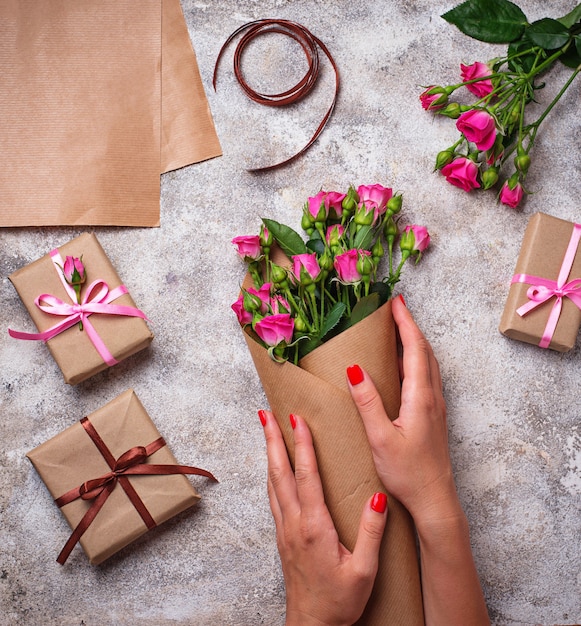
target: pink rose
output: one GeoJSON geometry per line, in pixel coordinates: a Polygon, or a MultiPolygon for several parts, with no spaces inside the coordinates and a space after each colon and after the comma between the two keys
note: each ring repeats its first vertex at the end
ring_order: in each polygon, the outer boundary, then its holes
{"type": "Polygon", "coordinates": [[[456,126],[459,132],[463,133],[467,140],[475,143],[478,149],[484,151],[489,150],[494,145],[496,137],[496,126],[494,118],[487,111],[476,109],[470,109],[461,115],[456,122],[456,126]]]}
{"type": "Polygon", "coordinates": [[[509,181],[505,181],[501,189],[499,197],[500,202],[512,208],[516,208],[522,199],[524,191],[522,185],[518,181],[512,190],[509,184],[509,181]]]}
{"type": "Polygon", "coordinates": [[[423,109],[432,111],[441,109],[446,105],[448,98],[443,89],[435,86],[429,86],[419,97],[423,109]],[[440,90],[442,91],[435,91],[440,90]]]}
{"type": "Polygon", "coordinates": [[[273,314],[286,313],[290,313],[291,309],[289,302],[280,294],[276,294],[275,296],[270,299],[270,307],[273,314]]]}
{"type": "Polygon", "coordinates": [[[67,283],[71,285],[79,285],[85,282],[86,277],[85,273],[85,269],[81,259],[67,255],[62,269],[64,277],[67,283]]]}
{"type": "Polygon", "coordinates": [[[483,79],[465,86],[471,93],[475,94],[479,99],[488,96],[493,90],[492,80],[484,78],[491,75],[492,71],[486,64],[480,62],[476,62],[468,66],[461,64],[461,77],[463,82],[464,82],[476,79],[483,79]]]}
{"type": "Polygon", "coordinates": [[[292,257],[293,265],[292,273],[298,282],[301,282],[301,275],[305,278],[309,279],[314,282],[321,272],[321,269],[318,262],[316,253],[305,253],[303,254],[295,255],[292,257]]]}
{"type": "Polygon", "coordinates": [[[312,216],[313,220],[325,221],[329,215],[329,213],[332,209],[337,217],[341,217],[343,209],[342,208],[342,202],[346,195],[336,192],[331,191],[331,192],[320,191],[316,196],[308,198],[307,205],[308,213],[312,216]]]}
{"type": "Polygon", "coordinates": [[[468,192],[481,186],[477,180],[478,166],[472,160],[465,157],[458,157],[441,169],[442,174],[446,177],[447,182],[468,192]]]}
{"type": "Polygon", "coordinates": [[[354,284],[360,282],[361,278],[361,275],[357,269],[357,264],[361,255],[371,256],[371,251],[354,249],[351,249],[341,254],[336,256],[334,260],[334,266],[340,281],[345,284],[354,284]]]}
{"type": "Polygon", "coordinates": [[[375,220],[381,215],[385,213],[388,201],[392,198],[392,188],[386,188],[378,184],[373,185],[362,185],[357,188],[357,193],[359,197],[359,206],[364,204],[368,211],[373,207],[375,220]]]}
{"type": "Polygon", "coordinates": [[[326,233],[326,241],[328,246],[334,245],[338,245],[339,241],[342,236],[344,232],[344,227],[340,224],[336,224],[328,227],[326,233]]]}
{"type": "Polygon", "coordinates": [[[343,200],[346,196],[346,194],[331,191],[326,194],[325,200],[325,204],[329,211],[334,211],[336,217],[339,218],[342,216],[343,209],[342,204],[343,200]]]}
{"type": "Polygon", "coordinates": [[[240,325],[244,326],[252,322],[253,317],[252,314],[245,310],[243,306],[243,294],[240,295],[237,301],[231,305],[232,310],[234,311],[240,324],[240,325]]]}
{"type": "Polygon", "coordinates": [[[267,346],[275,347],[284,341],[287,344],[291,343],[294,330],[294,321],[290,314],[286,313],[284,314],[277,314],[266,317],[260,320],[255,324],[254,329],[258,335],[267,346]]]}
{"type": "Polygon", "coordinates": [[[414,242],[412,248],[412,253],[422,253],[428,246],[430,242],[430,236],[428,232],[426,227],[417,225],[410,225],[405,227],[405,233],[409,233],[412,232],[414,237],[414,242]]]}
{"type": "Polygon", "coordinates": [[[238,254],[245,260],[258,260],[262,257],[263,251],[260,242],[260,237],[256,234],[251,236],[239,236],[232,239],[232,243],[237,247],[238,254]]]}

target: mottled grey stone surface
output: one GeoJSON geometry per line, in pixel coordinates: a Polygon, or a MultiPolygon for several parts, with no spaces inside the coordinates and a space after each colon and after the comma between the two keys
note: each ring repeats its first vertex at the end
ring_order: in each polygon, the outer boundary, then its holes
{"type": "MultiPolygon", "coordinates": [[[[506,339],[497,328],[526,223],[536,210],[581,222],[579,82],[573,86],[540,131],[527,184],[532,193],[519,211],[496,205],[494,191],[468,195],[431,172],[436,153],[457,139],[453,121],[424,113],[417,100],[422,85],[457,81],[460,62],[486,61],[505,49],[468,39],[438,16],[456,4],[440,0],[353,2],[339,0],[181,1],[225,155],[163,176],[160,229],[97,228],[97,236],[138,304],[150,317],[156,337],[150,349],[74,388],[65,385],[44,344],[9,339],[6,328],[31,329],[29,318],[6,275],[83,231],[79,228],[7,229],[0,231],[1,464],[0,483],[0,623],[51,626],[155,624],[242,625],[284,623],[284,588],[266,494],[264,441],[256,412],[266,401],[229,304],[236,299],[243,269],[229,242],[234,235],[257,233],[262,215],[299,227],[301,205],[321,188],[343,190],[349,185],[381,183],[404,193],[405,222],[427,224],[434,242],[419,267],[408,267],[400,289],[440,359],[449,411],[450,442],[459,491],[470,521],[475,556],[494,625],[573,624],[581,622],[580,510],[581,506],[580,340],[569,354],[560,354],[506,339]],[[91,567],[78,547],[64,568],[54,562],[69,529],[24,453],[130,387],[134,388],[180,461],[209,468],[221,479],[218,485],[192,478],[203,497],[201,504],[146,535],[101,566],[91,567]],[[213,64],[224,39],[242,23],[264,17],[285,18],[304,24],[327,44],[341,69],[342,87],[335,114],[320,139],[304,157],[284,169],[256,176],[245,170],[289,155],[307,141],[332,99],[333,72],[324,58],[321,82],[309,99],[286,109],[266,109],[247,100],[233,80],[230,49],[220,69],[217,93],[211,87],[213,64]]],[[[266,89],[289,85],[302,74],[302,52],[284,37],[260,40],[248,53],[246,71],[252,83],[266,89]]],[[[574,2],[519,2],[530,20],[567,13],[574,2]]],[[[569,70],[556,68],[538,99],[546,104],[565,81],[569,70]]]]}

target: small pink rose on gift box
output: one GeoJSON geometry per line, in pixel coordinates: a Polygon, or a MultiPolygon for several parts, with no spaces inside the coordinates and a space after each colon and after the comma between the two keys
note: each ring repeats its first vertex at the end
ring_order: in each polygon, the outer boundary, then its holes
{"type": "Polygon", "coordinates": [[[254,330],[266,345],[273,348],[284,342],[284,344],[291,344],[294,330],[294,322],[289,313],[280,313],[261,318],[254,326],[254,330]]]}

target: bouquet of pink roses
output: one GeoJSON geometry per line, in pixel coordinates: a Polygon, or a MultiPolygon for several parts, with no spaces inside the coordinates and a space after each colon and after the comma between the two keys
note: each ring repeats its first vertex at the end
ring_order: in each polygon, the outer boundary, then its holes
{"type": "MultiPolygon", "coordinates": [[[[291,462],[294,458],[293,439],[288,414],[299,413],[309,424],[313,437],[325,499],[343,545],[353,550],[362,507],[373,490],[384,490],[376,472],[365,431],[347,387],[345,372],[348,365],[360,363],[372,377],[380,393],[388,415],[393,419],[399,414],[400,384],[397,341],[390,298],[407,259],[419,260],[430,239],[426,228],[414,225],[399,227],[403,197],[378,184],[349,189],[346,194],[322,191],[306,201],[301,224],[308,234],[307,242],[291,228],[264,218],[260,234],[232,240],[249,269],[237,302],[232,306],[244,330],[247,344],[271,408],[282,430],[291,462]],[[378,278],[382,260],[388,268],[385,278],[378,278]],[[394,259],[399,249],[399,261],[394,259]]],[[[423,610],[414,529],[409,513],[393,497],[380,553],[380,562],[375,587],[360,624],[371,625],[423,626],[423,610]]]]}
{"type": "Polygon", "coordinates": [[[233,239],[239,254],[248,264],[252,285],[244,287],[236,303],[232,306],[242,326],[250,325],[275,360],[283,361],[290,357],[295,364],[322,343],[364,318],[389,300],[406,261],[414,257],[417,262],[428,245],[430,238],[425,226],[409,225],[399,234],[398,220],[402,205],[402,195],[393,195],[392,189],[377,185],[350,187],[346,194],[322,191],[308,200],[303,209],[302,225],[309,237],[306,243],[292,228],[265,218],[259,235],[241,236],[233,239]],[[387,247],[388,275],[379,281],[376,274],[387,247]],[[399,236],[400,263],[394,264],[394,245],[399,236]],[[279,246],[275,258],[271,255],[273,243],[279,246]]]}
{"type": "Polygon", "coordinates": [[[484,63],[476,62],[468,66],[461,64],[461,82],[447,86],[430,86],[419,96],[423,109],[454,119],[461,138],[437,155],[435,169],[440,171],[450,183],[467,191],[478,188],[489,189],[500,180],[502,166],[512,158],[513,168],[499,190],[499,202],[515,209],[521,201],[525,192],[523,184],[531,163],[530,152],[541,124],[581,70],[581,4],[565,16],[558,19],[544,18],[530,24],[520,8],[508,0],[468,0],[441,16],[472,38],[491,43],[509,43],[506,55],[484,63]],[[571,75],[552,101],[535,121],[529,121],[525,116],[527,104],[535,101],[535,92],[545,86],[536,82],[558,61],[573,69],[571,75]],[[466,105],[450,100],[450,96],[463,86],[478,99],[472,104],[466,105]]]}

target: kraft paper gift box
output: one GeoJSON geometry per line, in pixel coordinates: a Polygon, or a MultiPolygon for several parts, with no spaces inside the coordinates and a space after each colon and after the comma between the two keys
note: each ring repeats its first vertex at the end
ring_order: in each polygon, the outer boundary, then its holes
{"type": "MultiPolygon", "coordinates": [[[[297,413],[306,420],[311,430],[326,502],[342,543],[350,550],[354,548],[361,512],[373,492],[386,491],[377,474],[363,424],[349,392],[346,380],[346,368],[354,363],[360,364],[372,377],[382,397],[387,414],[394,420],[398,415],[401,389],[395,326],[389,301],[372,314],[306,355],[297,366],[289,362],[279,363],[272,360],[265,349],[246,331],[244,335],[269,404],[283,433],[290,459],[294,460],[293,437],[288,417],[290,413],[297,413]]],[[[372,594],[362,618],[358,623],[368,626],[424,626],[423,607],[414,525],[409,513],[395,498],[390,497],[387,523],[381,547],[378,573],[372,594]]]]}
{"type": "MultiPolygon", "coordinates": [[[[87,329],[81,330],[76,324],[46,341],[50,352],[59,366],[67,383],[74,385],[149,346],[154,336],[141,316],[94,313],[88,318],[98,337],[97,342],[101,341],[114,360],[107,363],[89,336],[87,329]]],[[[70,305],[74,304],[62,281],[62,271],[56,266],[50,253],[18,270],[9,276],[39,332],[46,331],[66,318],[46,313],[34,303],[41,294],[50,294],[70,305]]],[[[58,248],[62,262],[67,255],[81,258],[86,270],[86,280],[82,287],[81,295],[85,294],[93,281],[105,281],[110,293],[122,285],[121,281],[94,234],[85,233],[58,248]]],[[[111,305],[135,308],[135,304],[128,292],[111,301],[111,305]]],[[[10,330],[10,334],[20,339],[26,339],[26,333],[10,330]]]]}
{"type": "MultiPolygon", "coordinates": [[[[26,454],[55,500],[85,483],[106,476],[112,469],[92,438],[87,432],[81,420],[26,454]]],[[[151,517],[154,525],[158,525],[197,503],[201,497],[184,474],[198,474],[214,479],[210,472],[187,466],[177,466],[176,460],[162,438],[161,447],[148,456],[144,463],[153,467],[160,465],[184,468],[187,472],[155,475],[128,474],[124,478],[135,491],[145,510],[151,517]]],[[[148,527],[119,479],[81,538],[80,543],[91,564],[99,564],[146,532],[148,527]]],[[[85,418],[116,460],[136,446],[149,446],[161,437],[159,432],[133,390],[129,390],[85,418]]],[[[62,506],[61,510],[71,528],[75,529],[95,501],[78,498],[62,506]]],[[[66,559],[68,552],[58,558],[62,564],[66,559]]],[[[68,548],[69,552],[76,543],[74,539],[68,548]]]]}
{"type": "Polygon", "coordinates": [[[581,253],[578,248],[581,235],[581,225],[542,213],[537,213],[531,217],[527,226],[499,328],[500,332],[508,337],[561,352],[569,351],[575,345],[581,321],[581,253]]]}

